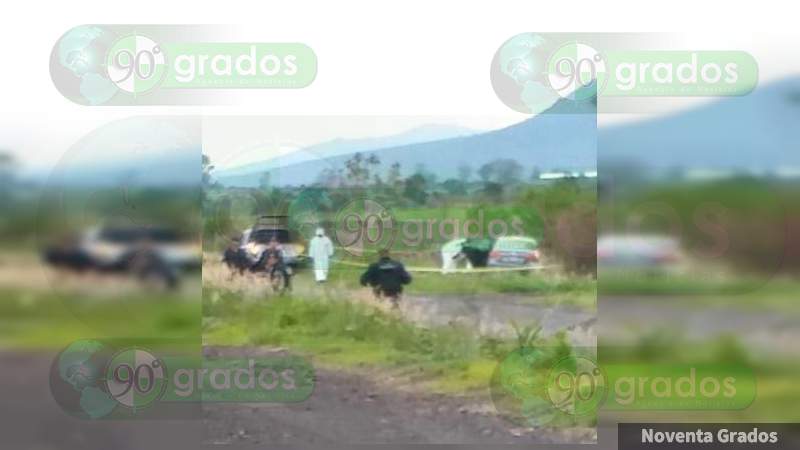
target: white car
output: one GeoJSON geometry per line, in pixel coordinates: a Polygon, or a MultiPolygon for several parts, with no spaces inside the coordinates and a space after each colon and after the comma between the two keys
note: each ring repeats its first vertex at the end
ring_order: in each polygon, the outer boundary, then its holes
{"type": "Polygon", "coordinates": [[[168,264],[174,267],[187,268],[198,268],[201,264],[201,251],[199,243],[183,239],[178,233],[171,229],[163,227],[138,227],[128,226],[124,227],[111,226],[90,229],[82,238],[79,245],[80,250],[87,254],[98,267],[111,267],[118,264],[142,242],[148,241],[155,252],[168,264]]]}
{"type": "Polygon", "coordinates": [[[597,246],[597,259],[601,267],[636,268],[657,269],[675,266],[683,259],[678,239],[670,236],[655,234],[612,234],[598,237],[597,246]]]}

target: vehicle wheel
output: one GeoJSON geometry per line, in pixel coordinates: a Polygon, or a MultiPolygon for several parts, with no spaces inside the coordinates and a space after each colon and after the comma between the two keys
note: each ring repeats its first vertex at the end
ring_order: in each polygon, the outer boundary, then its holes
{"type": "Polygon", "coordinates": [[[138,274],[138,278],[145,284],[160,290],[175,290],[178,286],[178,282],[176,278],[170,274],[159,270],[153,270],[138,274]]]}

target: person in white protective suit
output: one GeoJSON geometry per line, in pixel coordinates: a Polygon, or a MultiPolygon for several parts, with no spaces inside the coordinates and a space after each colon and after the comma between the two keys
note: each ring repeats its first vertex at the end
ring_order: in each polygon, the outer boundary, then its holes
{"type": "MultiPolygon", "coordinates": [[[[442,246],[441,251],[442,268],[441,271],[444,274],[455,272],[458,267],[458,262],[463,259],[463,245],[467,240],[462,238],[449,241],[442,246]]],[[[471,264],[468,259],[466,264],[468,269],[473,269],[471,264]]]]}
{"type": "Polygon", "coordinates": [[[319,283],[326,282],[328,273],[330,257],[332,256],[334,251],[332,242],[325,234],[323,228],[317,228],[314,238],[311,239],[309,247],[309,255],[313,260],[315,280],[319,283]]]}

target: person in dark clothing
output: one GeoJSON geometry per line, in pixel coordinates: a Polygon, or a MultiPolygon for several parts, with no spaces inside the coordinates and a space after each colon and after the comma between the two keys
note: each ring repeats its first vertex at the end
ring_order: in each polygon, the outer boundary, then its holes
{"type": "Polygon", "coordinates": [[[390,258],[387,250],[383,250],[379,253],[380,259],[376,262],[371,264],[361,276],[360,281],[362,286],[371,286],[377,297],[386,296],[391,302],[393,307],[397,308],[399,304],[399,298],[403,290],[403,286],[411,283],[411,276],[406,270],[403,264],[390,258]]]}
{"type": "Polygon", "coordinates": [[[462,245],[462,249],[459,254],[455,255],[454,259],[464,256],[470,263],[474,267],[486,267],[488,262],[489,255],[494,244],[494,240],[486,238],[468,238],[462,245]]]}
{"type": "Polygon", "coordinates": [[[271,280],[274,280],[276,273],[280,273],[283,278],[283,290],[290,289],[290,274],[284,261],[283,250],[277,239],[274,236],[269,242],[268,247],[264,250],[259,258],[253,265],[251,271],[263,270],[267,270],[271,280]]]}
{"type": "Polygon", "coordinates": [[[231,281],[237,273],[241,277],[245,271],[251,268],[252,263],[247,254],[246,250],[240,248],[240,238],[236,237],[232,237],[230,242],[223,254],[222,262],[226,265],[231,272],[230,279],[231,281]]]}

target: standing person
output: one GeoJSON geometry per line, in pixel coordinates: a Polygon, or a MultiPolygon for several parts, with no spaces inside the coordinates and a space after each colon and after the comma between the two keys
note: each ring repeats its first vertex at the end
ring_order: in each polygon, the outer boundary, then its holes
{"type": "Polygon", "coordinates": [[[310,241],[309,250],[309,255],[313,260],[315,279],[317,283],[321,283],[326,282],[329,268],[329,259],[334,253],[332,241],[325,235],[323,228],[320,227],[316,229],[315,237],[310,241]]]}
{"type": "Polygon", "coordinates": [[[398,308],[400,295],[402,294],[403,286],[411,283],[411,276],[406,270],[403,264],[390,258],[388,250],[384,249],[379,252],[380,259],[376,262],[371,264],[361,277],[360,282],[362,286],[371,286],[377,296],[386,296],[391,301],[393,308],[398,308]]]}

